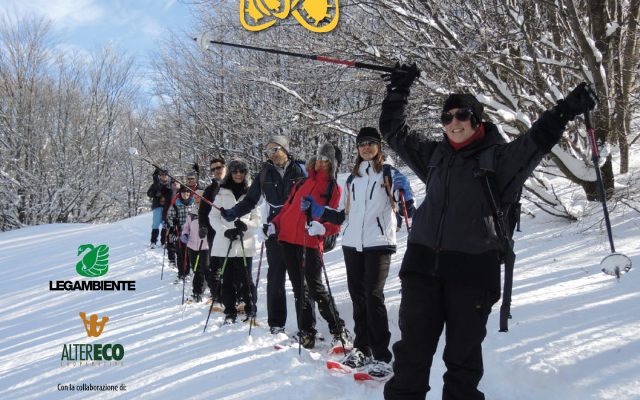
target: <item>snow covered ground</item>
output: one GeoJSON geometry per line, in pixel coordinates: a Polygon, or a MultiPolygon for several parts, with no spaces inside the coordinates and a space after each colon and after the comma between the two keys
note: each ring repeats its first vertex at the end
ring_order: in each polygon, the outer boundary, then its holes
{"type": "MultiPolygon", "coordinates": [[[[259,285],[258,326],[248,337],[248,326],[242,323],[221,327],[222,314],[213,314],[206,333],[202,333],[208,309],[205,304],[181,306],[182,286],[172,284],[176,272],[166,267],[161,281],[162,249],[147,249],[152,214],[145,215],[105,225],[73,224],[46,225],[0,233],[0,270],[2,274],[0,297],[0,399],[103,398],[206,399],[382,399],[382,385],[356,383],[350,376],[329,374],[319,353],[304,352],[300,357],[296,349],[276,351],[266,325],[265,292],[266,260],[259,285]],[[49,291],[49,280],[90,280],[75,273],[78,246],[85,243],[109,245],[109,274],[93,280],[136,280],[136,291],[49,291]],[[126,349],[122,366],[61,366],[62,345],[73,343],[119,343],[126,349]],[[101,337],[87,337],[79,312],[110,317],[101,337]],[[88,385],[126,385],[122,391],[59,390],[84,383],[88,385]]],[[[640,399],[640,225],[637,212],[614,210],[612,220],[617,250],[631,257],[635,268],[619,281],[600,272],[597,264],[610,251],[597,203],[591,205],[593,212],[581,222],[571,223],[539,213],[533,218],[523,215],[522,232],[516,234],[517,254],[512,315],[509,333],[498,333],[498,303],[490,317],[484,349],[486,373],[480,386],[489,399],[640,399]]],[[[351,308],[339,243],[336,249],[324,256],[339,311],[351,330],[351,308]]],[[[399,337],[397,316],[400,298],[397,274],[406,243],[405,228],[399,234],[400,251],[392,259],[392,269],[385,289],[393,342],[399,337]]],[[[440,347],[433,363],[430,398],[441,398],[443,366],[440,347]]],[[[295,311],[291,294],[287,330],[295,333],[295,311]]],[[[328,325],[318,316],[318,329],[328,338],[328,325]]],[[[419,198],[424,195],[421,183],[413,182],[419,198]]],[[[254,260],[254,280],[259,261],[254,260]]]]}

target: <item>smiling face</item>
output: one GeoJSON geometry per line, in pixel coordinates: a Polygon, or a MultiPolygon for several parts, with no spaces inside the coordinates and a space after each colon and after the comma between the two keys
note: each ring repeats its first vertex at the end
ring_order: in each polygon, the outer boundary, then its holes
{"type": "Polygon", "coordinates": [[[369,161],[375,158],[378,153],[380,149],[380,146],[378,142],[371,140],[363,140],[357,143],[358,151],[361,158],[365,161],[369,161]]]}
{"type": "Polygon", "coordinates": [[[444,129],[448,139],[454,143],[460,143],[464,142],[470,138],[475,132],[475,130],[472,126],[470,117],[463,121],[460,121],[455,115],[459,110],[457,107],[447,111],[450,114],[455,117],[448,124],[444,125],[444,129]]]}

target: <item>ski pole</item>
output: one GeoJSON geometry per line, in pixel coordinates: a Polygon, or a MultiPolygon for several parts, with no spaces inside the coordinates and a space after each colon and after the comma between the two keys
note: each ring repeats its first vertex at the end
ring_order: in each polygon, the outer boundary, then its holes
{"type": "Polygon", "coordinates": [[[183,276],[183,281],[182,300],[182,304],[184,304],[184,299],[186,282],[186,278],[188,274],[188,273],[187,250],[185,245],[180,246],[180,241],[178,238],[178,248],[182,247],[183,257],[183,262],[182,271],[184,275],[183,276]]]}
{"type": "MultiPolygon", "coordinates": [[[[230,241],[230,243],[221,269],[222,271],[220,277],[220,281],[219,285],[222,286],[222,285],[224,270],[226,266],[229,254],[232,247],[233,241],[230,241]]],[[[213,301],[212,301],[208,314],[206,322],[202,333],[206,332],[207,325],[211,315],[214,303],[213,301]]]]}
{"type": "Polygon", "coordinates": [[[197,255],[195,260],[194,267],[194,275],[195,275],[199,263],[200,253],[200,252],[202,248],[204,239],[201,239],[197,255]]]}
{"type": "Polygon", "coordinates": [[[163,274],[165,262],[166,246],[166,232],[165,234],[165,244],[163,246],[163,259],[162,264],[161,277],[161,281],[163,278],[163,274]]]}
{"type": "Polygon", "coordinates": [[[410,232],[410,228],[408,216],[405,199],[404,198],[404,194],[402,190],[400,190],[399,193],[401,203],[403,208],[403,212],[407,228],[407,232],[410,232]]]}
{"type": "Polygon", "coordinates": [[[611,254],[601,261],[601,265],[604,264],[602,271],[611,275],[615,275],[619,280],[622,272],[628,272],[631,268],[631,260],[626,256],[620,253],[616,253],[614,243],[609,215],[606,203],[605,189],[599,165],[599,152],[596,141],[594,128],[592,124],[591,115],[591,111],[585,111],[584,115],[587,132],[591,146],[592,154],[592,160],[596,174],[598,186],[599,195],[603,210],[606,227],[611,251],[611,254]],[[612,259],[605,262],[610,256],[612,259]]]}
{"type": "MultiPolygon", "coordinates": [[[[323,253],[318,246],[317,250],[319,254],[321,265],[324,275],[330,302],[331,311],[333,315],[334,322],[338,325],[337,309],[334,298],[333,299],[332,293],[329,282],[328,275],[326,271],[326,267],[324,261],[323,253]]],[[[345,342],[342,334],[339,335],[343,351],[343,355],[347,353],[345,346],[345,342]]],[[[344,325],[342,328],[344,329],[344,325]]]]}
{"type": "MultiPolygon", "coordinates": [[[[243,233],[240,233],[240,239],[242,254],[243,261],[243,265],[245,272],[245,285],[247,285],[247,289],[249,294],[249,300],[251,304],[249,305],[251,314],[246,314],[249,316],[243,322],[249,321],[250,328],[249,329],[249,336],[251,335],[252,321],[255,321],[255,314],[254,310],[255,304],[255,299],[252,287],[253,283],[251,278],[246,260],[246,258],[243,240],[244,238],[243,233]]],[[[247,311],[245,303],[245,314],[247,311]]]]}
{"type": "MultiPolygon", "coordinates": [[[[257,305],[257,292],[260,274],[264,247],[264,240],[261,245],[260,257],[258,267],[256,280],[255,289],[255,301],[257,305]]],[[[255,322],[256,317],[255,312],[251,320],[253,320],[250,324],[249,335],[251,335],[251,330],[252,326],[255,322]]]]}
{"type": "Polygon", "coordinates": [[[397,71],[406,72],[394,67],[384,66],[355,61],[335,59],[314,54],[308,54],[298,53],[274,49],[260,47],[220,41],[212,40],[208,38],[208,33],[203,33],[200,38],[193,38],[194,41],[198,42],[203,50],[208,50],[208,44],[213,44],[238,48],[249,50],[259,51],[274,54],[283,55],[300,58],[337,64],[344,65],[348,67],[378,71],[390,73],[397,71]]]}

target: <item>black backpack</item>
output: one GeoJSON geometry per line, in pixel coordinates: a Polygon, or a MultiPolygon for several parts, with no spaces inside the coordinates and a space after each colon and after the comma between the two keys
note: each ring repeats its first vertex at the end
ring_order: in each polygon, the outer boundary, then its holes
{"type": "Polygon", "coordinates": [[[496,146],[492,146],[478,155],[478,170],[475,176],[481,179],[485,194],[492,208],[496,232],[501,243],[501,252],[502,262],[505,266],[504,282],[502,303],[500,309],[500,332],[508,332],[508,321],[511,317],[510,313],[513,278],[513,273],[516,256],[513,249],[514,247],[513,235],[516,228],[519,224],[521,208],[520,198],[521,200],[522,188],[514,199],[510,199],[501,204],[501,197],[499,193],[495,172],[495,152],[496,146]]]}

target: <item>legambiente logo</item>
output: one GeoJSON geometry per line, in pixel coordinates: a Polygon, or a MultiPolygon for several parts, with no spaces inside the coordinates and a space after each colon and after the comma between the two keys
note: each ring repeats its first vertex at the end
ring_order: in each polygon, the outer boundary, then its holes
{"type": "MultiPolygon", "coordinates": [[[[84,344],[73,343],[63,345],[62,353],[60,362],[62,367],[72,367],[85,366],[89,367],[118,366],[122,366],[125,352],[124,347],[120,344],[104,344],[100,343],[84,344]]],[[[80,312],[79,315],[83,323],[88,338],[101,336],[109,319],[106,315],[101,318],[96,314],[91,314],[88,319],[85,312],[80,312]]]]}
{"type": "Polygon", "coordinates": [[[284,20],[290,15],[304,27],[313,32],[323,33],[333,30],[337,25],[339,18],[339,0],[240,0],[240,20],[243,27],[250,31],[258,31],[266,29],[273,25],[279,20],[284,20]]]}
{"type": "MultiPolygon", "coordinates": [[[[78,247],[77,256],[83,256],[76,264],[76,271],[79,275],[90,278],[100,277],[106,275],[108,271],[109,246],[102,244],[95,246],[91,244],[83,244],[78,247]]],[[[96,280],[62,281],[59,280],[55,281],[49,281],[49,290],[54,291],[130,291],[135,290],[135,281],[124,281],[96,280]]]]}

